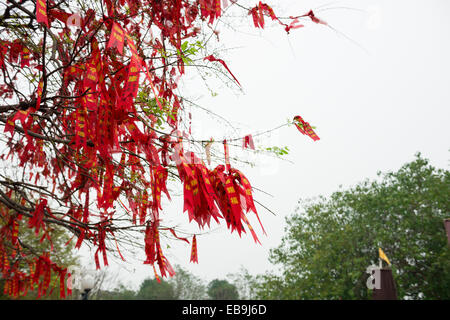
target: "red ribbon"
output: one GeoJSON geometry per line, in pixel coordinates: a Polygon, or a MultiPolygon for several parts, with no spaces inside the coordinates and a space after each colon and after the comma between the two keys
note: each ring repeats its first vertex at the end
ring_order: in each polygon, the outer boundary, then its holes
{"type": "Polygon", "coordinates": [[[237,83],[238,83],[240,87],[241,85],[237,79],[233,74],[230,69],[229,69],[227,65],[222,59],[218,59],[213,56],[214,55],[210,55],[204,58],[204,60],[207,60],[213,62],[215,61],[221,63],[226,69],[237,83]]]}
{"type": "Polygon", "coordinates": [[[226,138],[223,142],[224,146],[225,162],[226,166],[226,170],[229,172],[231,168],[229,156],[229,150],[226,138]]]}
{"type": "Polygon", "coordinates": [[[125,36],[124,31],[120,25],[115,22],[114,22],[112,26],[110,38],[108,43],[107,48],[117,48],[118,52],[123,55],[124,38],[125,36]]]}
{"type": "Polygon", "coordinates": [[[312,128],[309,124],[309,123],[304,121],[301,116],[295,116],[294,119],[294,123],[297,128],[301,133],[310,137],[315,141],[320,140],[320,139],[316,134],[312,128]]]}
{"type": "Polygon", "coordinates": [[[191,253],[190,262],[197,263],[198,263],[197,245],[196,235],[194,235],[192,241],[191,253]]]}
{"type": "Polygon", "coordinates": [[[37,0],[36,3],[36,19],[38,23],[42,23],[45,24],[49,29],[49,24],[47,14],[47,7],[46,0],[37,0]]]}
{"type": "Polygon", "coordinates": [[[247,135],[246,135],[243,140],[243,148],[247,148],[249,147],[251,149],[255,150],[255,148],[252,136],[251,134],[247,135]]]}

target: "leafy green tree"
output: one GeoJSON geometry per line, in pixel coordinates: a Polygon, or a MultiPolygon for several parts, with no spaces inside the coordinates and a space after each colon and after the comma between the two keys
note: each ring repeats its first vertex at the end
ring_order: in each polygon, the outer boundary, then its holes
{"type": "Polygon", "coordinates": [[[97,297],[95,297],[99,300],[133,300],[137,299],[137,293],[132,290],[128,289],[128,287],[121,283],[113,290],[101,290],[97,293],[97,297]]]}
{"type": "Polygon", "coordinates": [[[207,293],[211,300],[235,300],[239,299],[239,295],[236,286],[230,283],[226,280],[222,280],[216,279],[211,281],[208,285],[207,293]]]}
{"type": "Polygon", "coordinates": [[[203,280],[180,267],[181,266],[175,266],[176,275],[171,278],[168,281],[172,286],[174,288],[175,298],[181,300],[199,300],[206,299],[206,286],[203,281],[203,280]]]}
{"type": "Polygon", "coordinates": [[[370,265],[376,263],[378,258],[378,247],[382,248],[391,261],[399,298],[420,299],[450,299],[450,251],[447,242],[443,221],[450,214],[450,171],[432,167],[426,159],[417,154],[415,160],[406,164],[396,172],[378,173],[379,179],[372,181],[367,180],[350,189],[333,193],[329,199],[322,197],[315,200],[305,201],[295,214],[287,219],[286,233],[279,247],[271,251],[270,262],[281,266],[281,275],[266,274],[258,277],[257,296],[263,299],[370,299],[371,293],[366,286],[367,277],[366,268],[370,265]]]}
{"type": "Polygon", "coordinates": [[[175,300],[176,298],[175,291],[173,285],[167,281],[161,279],[161,282],[159,282],[155,279],[145,279],[141,284],[140,288],[136,296],[136,299],[141,300],[175,300]]]}
{"type": "Polygon", "coordinates": [[[240,299],[247,300],[253,300],[257,299],[257,294],[256,290],[258,282],[258,276],[251,275],[245,267],[241,266],[238,272],[228,274],[227,277],[230,281],[237,289],[240,299]]]}

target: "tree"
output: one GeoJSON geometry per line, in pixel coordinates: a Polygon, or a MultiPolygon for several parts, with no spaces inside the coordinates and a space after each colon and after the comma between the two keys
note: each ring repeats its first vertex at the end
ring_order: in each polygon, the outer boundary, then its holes
{"type": "MultiPolygon", "coordinates": [[[[68,271],[50,259],[47,252],[23,253],[32,271],[19,273],[5,247],[13,239],[15,221],[21,217],[28,220],[27,226],[37,232],[50,230],[56,224],[70,232],[76,248],[85,243],[95,248],[94,260],[97,268],[108,264],[108,255],[124,259],[120,246],[126,254],[127,248],[144,246],[147,264],[157,266],[162,276],[173,275],[174,271],[162,250],[159,234],[172,232],[177,239],[174,226],[165,225],[160,214],[162,193],[170,199],[168,181],[184,190],[184,211],[202,228],[209,226],[210,221],[225,221],[228,228],[239,233],[249,231],[257,238],[246,217],[250,210],[257,214],[250,183],[240,171],[231,166],[229,152],[225,151],[225,165],[219,164],[213,169],[206,166],[200,154],[187,150],[186,142],[193,144],[192,150],[202,150],[215,141],[197,141],[189,131],[190,117],[184,107],[190,102],[177,91],[178,81],[188,67],[213,70],[239,85],[238,80],[210,45],[217,34],[216,23],[224,11],[220,0],[99,0],[93,1],[11,0],[0,4],[0,124],[3,128],[1,138],[6,150],[0,157],[4,171],[1,175],[0,200],[8,209],[5,215],[9,231],[0,241],[2,265],[7,259],[12,268],[1,265],[2,276],[10,285],[14,280],[18,285],[12,295],[25,293],[29,282],[49,284],[47,280],[52,273],[63,279],[68,271]]],[[[268,17],[288,31],[301,27],[300,20],[305,19],[324,24],[312,11],[296,17],[278,18],[267,4],[261,3],[251,9],[232,1],[232,8],[250,16],[256,28],[263,28],[268,17]]],[[[296,117],[296,124],[300,132],[318,140],[310,125],[300,117],[296,117]]],[[[250,142],[250,136],[222,140],[225,150],[236,141],[250,142]]]]}
{"type": "Polygon", "coordinates": [[[175,266],[175,270],[176,272],[174,276],[168,280],[174,289],[174,295],[176,299],[181,300],[201,300],[206,298],[206,287],[203,280],[192,274],[179,266],[175,266]]]}
{"type": "Polygon", "coordinates": [[[108,291],[103,291],[103,290],[98,293],[98,299],[103,300],[133,300],[137,299],[136,294],[133,290],[129,290],[125,285],[121,284],[119,284],[119,285],[116,289],[108,291]]]}
{"type": "Polygon", "coordinates": [[[142,283],[138,292],[136,298],[140,300],[175,300],[176,298],[175,291],[173,285],[167,281],[162,280],[158,281],[157,279],[145,279],[142,283]]]}
{"type": "Polygon", "coordinates": [[[113,290],[101,290],[97,292],[95,299],[102,300],[136,300],[136,294],[133,290],[129,290],[127,287],[122,284],[119,284],[119,286],[113,290]]]}
{"type": "Polygon", "coordinates": [[[246,300],[254,300],[258,298],[257,293],[257,289],[259,284],[258,280],[258,276],[254,276],[250,274],[248,270],[242,266],[238,272],[228,274],[227,277],[230,281],[236,288],[238,292],[239,299],[246,300]]]}
{"type": "Polygon", "coordinates": [[[422,299],[449,299],[450,287],[450,251],[446,242],[443,220],[448,214],[450,207],[448,199],[450,192],[450,171],[432,167],[429,162],[418,154],[415,160],[402,166],[398,171],[384,174],[378,173],[380,179],[373,181],[367,180],[350,189],[334,192],[329,199],[322,197],[315,201],[304,202],[297,213],[287,219],[286,233],[279,247],[271,251],[270,261],[281,266],[282,275],[267,274],[259,278],[258,294],[259,298],[290,299],[368,299],[372,295],[366,286],[368,275],[366,271],[367,267],[378,262],[378,248],[382,248],[391,262],[399,298],[422,299]]]}
{"type": "Polygon", "coordinates": [[[226,280],[222,280],[216,279],[211,281],[208,285],[207,293],[211,300],[235,300],[239,299],[239,295],[236,286],[230,283],[226,280]]]}
{"type": "Polygon", "coordinates": [[[206,287],[202,279],[197,277],[181,267],[177,265],[174,267],[175,275],[167,280],[160,283],[159,284],[157,279],[145,279],[141,284],[138,292],[128,289],[128,287],[121,283],[113,290],[99,290],[89,298],[92,299],[123,300],[143,299],[160,300],[201,300],[206,298],[206,287]]]}

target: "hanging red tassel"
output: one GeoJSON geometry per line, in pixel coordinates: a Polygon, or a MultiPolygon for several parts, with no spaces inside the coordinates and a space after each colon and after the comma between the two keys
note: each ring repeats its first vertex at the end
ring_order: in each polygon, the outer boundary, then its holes
{"type": "Polygon", "coordinates": [[[107,48],[117,48],[118,52],[123,55],[124,38],[125,36],[124,31],[120,25],[115,22],[114,22],[112,26],[110,38],[108,43],[107,48]]]}
{"type": "Polygon", "coordinates": [[[128,67],[128,72],[124,87],[122,91],[121,101],[119,103],[119,108],[124,110],[126,112],[133,112],[133,101],[137,94],[139,87],[139,76],[141,65],[137,61],[133,59],[130,63],[128,67]]]}
{"type": "Polygon", "coordinates": [[[146,259],[143,264],[151,264],[153,265],[156,259],[155,257],[156,255],[156,247],[157,227],[157,223],[152,222],[154,223],[148,223],[145,232],[145,249],[146,259]]]}
{"type": "Polygon", "coordinates": [[[250,211],[250,210],[254,212],[258,220],[262,230],[265,235],[266,233],[263,226],[261,222],[254,203],[253,198],[252,192],[252,188],[247,178],[238,170],[233,168],[232,171],[233,175],[242,186],[244,192],[240,194],[242,194],[246,203],[246,212],[250,211]]]}
{"type": "Polygon", "coordinates": [[[306,14],[301,17],[309,17],[314,23],[326,25],[328,24],[324,21],[316,17],[313,11],[311,10],[306,14]]]}
{"type": "Polygon", "coordinates": [[[108,266],[108,262],[107,258],[105,241],[106,239],[106,231],[104,226],[106,222],[102,222],[98,227],[98,232],[97,236],[98,242],[98,247],[95,253],[95,257],[96,269],[100,269],[100,265],[98,255],[101,251],[103,258],[104,266],[108,266]]]}
{"type": "Polygon", "coordinates": [[[252,136],[251,134],[247,135],[246,135],[243,140],[243,149],[245,148],[249,148],[255,150],[255,148],[252,136]]]}
{"type": "Polygon", "coordinates": [[[47,200],[41,198],[39,203],[36,207],[34,213],[33,211],[32,216],[29,220],[28,223],[30,228],[35,228],[35,234],[38,235],[40,229],[42,224],[43,224],[44,210],[47,205],[47,200]]]}
{"type": "Polygon", "coordinates": [[[49,29],[49,24],[47,14],[47,7],[46,0],[37,0],[36,3],[36,19],[38,23],[42,23],[45,24],[49,29]]]}
{"type": "Polygon", "coordinates": [[[229,156],[229,150],[226,138],[223,142],[224,146],[225,162],[226,166],[226,170],[229,172],[231,168],[229,156]]]}
{"type": "Polygon", "coordinates": [[[155,278],[159,284],[161,282],[160,278],[157,273],[156,270],[155,266],[153,264],[153,269],[155,277],[155,278]]]}
{"type": "Polygon", "coordinates": [[[139,66],[141,65],[142,61],[142,60],[138,54],[137,49],[131,36],[127,33],[125,33],[125,36],[127,40],[127,43],[130,48],[130,49],[132,56],[132,61],[135,63],[139,64],[139,66]]]}
{"type": "Polygon", "coordinates": [[[228,218],[230,223],[232,227],[232,232],[235,228],[238,232],[241,236],[242,226],[241,220],[242,214],[242,209],[240,201],[240,197],[237,191],[237,187],[234,182],[231,175],[226,178],[225,185],[225,191],[227,198],[229,206],[231,212],[228,212],[228,218]]]}
{"type": "Polygon", "coordinates": [[[37,92],[37,96],[36,109],[37,111],[40,107],[42,95],[44,83],[42,78],[41,78],[38,85],[37,92]]]}
{"type": "Polygon", "coordinates": [[[60,276],[60,298],[64,299],[66,297],[65,290],[65,280],[66,270],[62,270],[64,271],[60,271],[59,278],[60,276]]]}
{"type": "Polygon", "coordinates": [[[309,124],[309,123],[304,121],[301,116],[295,116],[294,119],[294,123],[297,128],[301,133],[310,137],[315,141],[320,140],[320,139],[316,134],[312,128],[309,124]]]}
{"type": "Polygon", "coordinates": [[[178,234],[176,234],[174,229],[173,228],[169,228],[169,230],[173,235],[176,238],[180,240],[182,240],[188,243],[189,244],[190,244],[189,240],[187,238],[183,238],[176,235],[178,234]]]}
{"type": "Polygon", "coordinates": [[[11,139],[14,135],[15,124],[12,118],[10,118],[12,117],[8,118],[6,123],[5,125],[4,132],[10,132],[11,134],[11,139]]]}
{"type": "Polygon", "coordinates": [[[250,231],[255,242],[261,244],[257,236],[250,223],[248,219],[245,215],[243,211],[242,214],[242,219],[247,225],[250,231]]]}
{"type": "Polygon", "coordinates": [[[190,262],[197,263],[198,263],[197,245],[196,235],[194,235],[192,241],[191,253],[190,262]]]}
{"type": "Polygon", "coordinates": [[[241,85],[237,79],[233,74],[224,61],[224,60],[216,58],[212,55],[210,55],[206,57],[205,56],[204,60],[209,60],[207,61],[213,62],[215,61],[221,63],[230,74],[237,83],[238,83],[240,87],[241,85]]]}
{"type": "Polygon", "coordinates": [[[13,220],[12,225],[12,233],[11,242],[15,247],[18,243],[18,241],[19,225],[18,218],[17,218],[13,220]]]}
{"type": "Polygon", "coordinates": [[[12,120],[12,121],[14,124],[16,120],[20,120],[21,124],[25,131],[25,127],[26,127],[25,121],[28,117],[28,116],[33,110],[33,112],[35,111],[30,108],[26,110],[21,110],[17,111],[17,112],[14,116],[12,120]]]}

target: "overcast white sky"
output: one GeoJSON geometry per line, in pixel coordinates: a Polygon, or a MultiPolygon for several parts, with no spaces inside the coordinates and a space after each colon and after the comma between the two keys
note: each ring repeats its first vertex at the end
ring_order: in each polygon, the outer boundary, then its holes
{"type": "MultiPolygon", "coordinates": [[[[284,123],[296,115],[300,115],[314,126],[321,140],[316,142],[301,134],[293,127],[286,127],[269,136],[264,136],[265,141],[255,139],[256,144],[287,146],[291,149],[288,157],[292,162],[267,162],[263,159],[257,159],[258,167],[243,169],[252,185],[273,195],[272,197],[256,192],[255,197],[276,212],[277,217],[259,207],[259,212],[268,236],[263,236],[255,219],[251,215],[251,221],[263,245],[255,245],[250,235],[245,235],[240,239],[237,234],[230,234],[225,225],[208,234],[198,237],[199,265],[189,263],[190,247],[182,242],[171,243],[171,249],[164,249],[172,265],[178,264],[208,281],[237,271],[241,265],[254,274],[273,269],[268,260],[269,249],[279,245],[283,232],[285,217],[294,212],[298,199],[330,194],[341,186],[349,187],[364,179],[376,177],[377,171],[397,170],[400,166],[413,159],[415,153],[419,151],[437,167],[448,168],[450,156],[450,130],[448,124],[450,117],[450,19],[450,2],[446,0],[346,1],[308,1],[282,0],[272,2],[275,12],[280,15],[297,15],[316,8],[316,15],[352,40],[324,26],[305,21],[305,28],[294,30],[287,37],[282,27],[273,25],[261,32],[253,28],[250,16],[234,32],[221,28],[221,41],[226,47],[236,48],[221,55],[244,88],[244,94],[239,95],[225,87],[214,88],[218,95],[212,98],[199,82],[184,80],[185,89],[199,98],[197,102],[252,132],[264,131],[284,123]]],[[[131,260],[129,265],[120,271],[122,281],[136,287],[145,277],[153,277],[153,269],[131,260]]],[[[217,124],[194,110],[193,134],[200,138],[221,137],[217,124]]],[[[165,214],[178,216],[187,224],[187,214],[182,213],[182,197],[174,197],[165,214]]]]}

